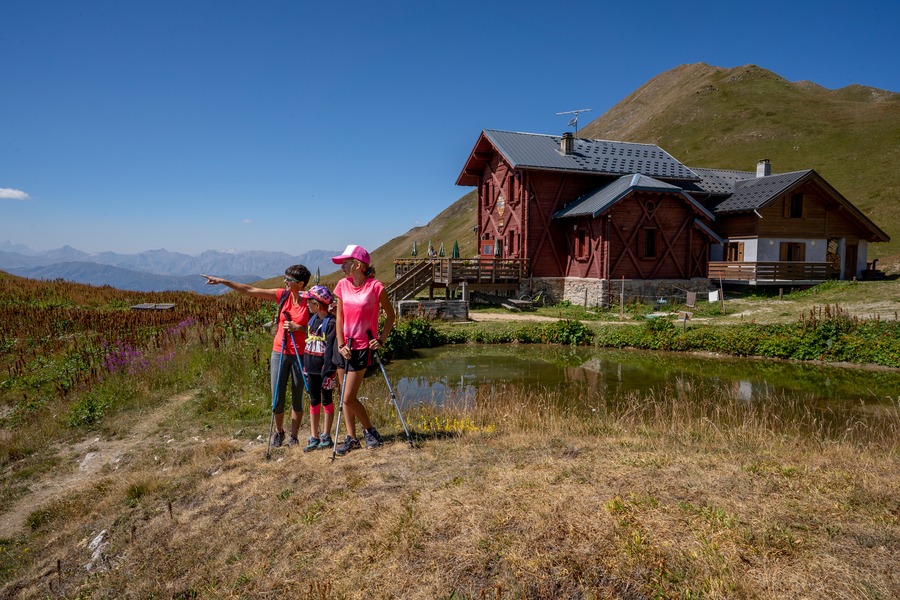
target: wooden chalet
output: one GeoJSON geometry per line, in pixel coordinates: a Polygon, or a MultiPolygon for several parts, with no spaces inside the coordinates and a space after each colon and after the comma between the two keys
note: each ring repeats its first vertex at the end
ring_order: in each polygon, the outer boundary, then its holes
{"type": "Polygon", "coordinates": [[[569,132],[560,136],[483,130],[457,179],[457,185],[478,187],[477,224],[478,256],[430,261],[403,259],[395,260],[398,278],[389,290],[394,301],[409,298],[428,286],[431,297],[435,288],[454,289],[466,284],[469,290],[517,291],[543,285],[558,299],[608,307],[612,295],[624,290],[628,296],[661,297],[708,291],[711,278],[728,283],[798,285],[820,282],[835,276],[851,279],[866,269],[867,243],[890,238],[813,170],[773,175],[768,161],[761,161],[758,173],[688,168],[656,145],[576,138],[569,132]]]}
{"type": "Polygon", "coordinates": [[[867,274],[868,243],[889,241],[889,237],[812,169],[772,175],[769,160],[761,160],[754,172],[691,168],[701,178],[701,182],[685,186],[696,197],[706,197],[705,203],[716,216],[715,230],[725,242],[711,246],[710,277],[735,285],[809,285],[833,278],[850,280],[867,274]]]}
{"type": "Polygon", "coordinates": [[[709,243],[723,243],[711,227],[716,217],[679,185],[684,182],[701,182],[701,178],[656,145],[573,138],[572,134],[556,136],[484,130],[457,180],[457,185],[478,186],[478,235],[481,255],[529,260],[530,286],[535,278],[552,288],[556,298],[607,305],[611,281],[622,282],[649,295],[688,290],[705,291],[708,287],[709,243]]]}

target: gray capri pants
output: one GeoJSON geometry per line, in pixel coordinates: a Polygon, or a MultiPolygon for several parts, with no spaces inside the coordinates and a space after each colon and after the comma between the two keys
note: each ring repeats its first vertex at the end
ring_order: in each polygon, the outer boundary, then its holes
{"type": "Polygon", "coordinates": [[[291,380],[292,410],[297,413],[303,413],[303,392],[304,386],[301,362],[296,355],[284,354],[282,359],[282,354],[273,350],[270,361],[270,378],[273,397],[276,397],[277,388],[277,397],[274,409],[275,415],[284,413],[287,383],[289,375],[291,380]],[[281,372],[279,378],[279,364],[281,364],[281,372]]]}

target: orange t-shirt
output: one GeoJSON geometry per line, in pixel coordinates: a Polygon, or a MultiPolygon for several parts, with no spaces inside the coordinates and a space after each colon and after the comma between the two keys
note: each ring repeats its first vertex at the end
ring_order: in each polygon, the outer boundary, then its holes
{"type": "MultiPolygon", "coordinates": [[[[306,329],[309,319],[309,313],[306,301],[301,298],[299,304],[295,303],[292,297],[288,297],[279,314],[276,334],[273,345],[273,351],[281,353],[284,336],[283,326],[285,321],[284,312],[286,311],[291,315],[292,321],[301,326],[301,330],[292,333],[285,341],[284,354],[292,355],[304,353],[306,338],[306,329]]],[[[289,294],[288,290],[280,289],[276,292],[276,303],[280,301],[284,294],[289,294]]]]}

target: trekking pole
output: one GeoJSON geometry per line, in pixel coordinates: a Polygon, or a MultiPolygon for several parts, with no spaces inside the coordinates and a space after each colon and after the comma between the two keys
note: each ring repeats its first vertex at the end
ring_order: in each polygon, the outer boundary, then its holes
{"type": "MultiPolygon", "coordinates": [[[[335,433],[333,440],[333,451],[331,459],[332,463],[335,460],[337,443],[340,425],[343,415],[342,409],[346,387],[347,377],[349,364],[346,364],[344,370],[344,374],[342,386],[340,403],[336,426],[335,433]]],[[[348,338],[346,345],[350,348],[352,354],[352,338],[348,338]]]]}
{"type": "MultiPolygon", "coordinates": [[[[395,407],[408,439],[411,448],[414,448],[414,446],[400,409],[398,401],[396,396],[389,381],[380,353],[376,350],[374,353],[376,361],[378,362],[387,384],[395,407]]],[[[370,330],[367,330],[367,335],[370,341],[375,338],[370,330]]]]}
{"type": "Polygon", "coordinates": [[[265,458],[270,460],[270,452],[271,442],[274,424],[275,411],[277,402],[278,391],[280,382],[280,376],[282,363],[285,349],[286,340],[283,336],[282,347],[280,356],[275,389],[273,394],[272,409],[272,416],[270,426],[270,430],[265,458]]]}
{"type": "MultiPolygon", "coordinates": [[[[298,351],[293,335],[290,335],[295,354],[300,362],[301,374],[303,381],[308,397],[312,398],[311,397],[310,389],[308,385],[307,380],[305,376],[305,372],[303,368],[303,364],[300,358],[302,355],[298,351]]],[[[285,319],[288,322],[292,322],[292,318],[286,310],[284,313],[285,319]]]]}

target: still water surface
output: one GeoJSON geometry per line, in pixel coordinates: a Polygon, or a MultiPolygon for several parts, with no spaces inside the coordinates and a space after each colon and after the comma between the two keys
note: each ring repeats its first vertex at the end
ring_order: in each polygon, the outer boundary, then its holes
{"type": "Polygon", "coordinates": [[[580,385],[605,393],[658,390],[678,387],[685,381],[702,378],[727,387],[734,396],[748,401],[775,393],[804,399],[818,405],[852,402],[869,405],[890,404],[900,393],[900,372],[893,370],[868,370],[860,368],[833,367],[775,360],[701,356],[675,353],[634,350],[617,350],[538,345],[460,345],[418,350],[415,358],[394,361],[387,366],[387,372],[398,396],[404,404],[441,403],[445,398],[473,392],[480,387],[517,384],[532,388],[580,385]]]}

